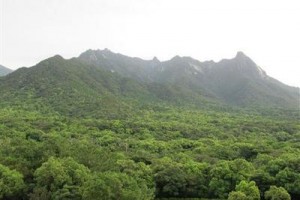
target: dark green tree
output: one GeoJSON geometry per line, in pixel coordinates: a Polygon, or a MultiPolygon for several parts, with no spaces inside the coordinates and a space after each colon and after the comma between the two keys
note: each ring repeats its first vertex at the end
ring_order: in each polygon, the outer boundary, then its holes
{"type": "Polygon", "coordinates": [[[83,193],[83,199],[88,200],[121,200],[119,199],[126,200],[149,200],[153,198],[153,196],[149,197],[143,187],[141,187],[135,179],[123,173],[108,172],[106,173],[100,173],[94,174],[94,176],[85,183],[82,191],[83,193]]]}
{"type": "Polygon", "coordinates": [[[227,198],[228,195],[230,191],[234,190],[236,185],[241,181],[244,180],[248,180],[254,168],[253,168],[252,164],[243,159],[235,159],[237,160],[229,161],[222,161],[220,162],[211,169],[210,173],[211,179],[209,184],[210,192],[211,192],[213,196],[220,198],[227,198]]]}

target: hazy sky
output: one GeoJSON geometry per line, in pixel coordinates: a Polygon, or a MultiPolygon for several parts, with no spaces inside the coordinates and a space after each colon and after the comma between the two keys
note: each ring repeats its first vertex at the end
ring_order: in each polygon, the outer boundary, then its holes
{"type": "Polygon", "coordinates": [[[0,10],[1,14],[0,23],[0,64],[15,69],[22,66],[31,66],[48,57],[59,54],[66,58],[78,56],[82,52],[88,49],[101,49],[108,48],[115,52],[151,60],[155,55],[161,60],[167,60],[176,55],[185,56],[190,56],[201,61],[208,60],[218,61],[223,58],[233,58],[237,51],[242,51],[250,57],[270,75],[289,85],[300,86],[300,0],[174,0],[0,0],[0,10]]]}

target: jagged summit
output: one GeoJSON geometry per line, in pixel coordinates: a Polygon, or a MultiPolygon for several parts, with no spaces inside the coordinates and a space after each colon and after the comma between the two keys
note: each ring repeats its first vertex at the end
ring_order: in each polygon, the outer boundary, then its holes
{"type": "Polygon", "coordinates": [[[155,55],[152,60],[152,61],[156,62],[160,62],[160,61],[155,55]]]}
{"type": "Polygon", "coordinates": [[[56,54],[58,55],[55,55],[44,60],[43,60],[36,65],[44,65],[57,67],[57,64],[60,63],[61,63],[66,60],[67,59],[65,59],[60,55],[56,54]]]}
{"type": "Polygon", "coordinates": [[[256,65],[254,61],[244,53],[242,51],[238,51],[235,57],[232,59],[230,60],[234,60],[238,62],[242,62],[246,64],[247,65],[256,65]]]}
{"type": "Polygon", "coordinates": [[[247,57],[244,52],[240,51],[237,52],[235,57],[238,58],[240,58],[247,57]]]}
{"type": "Polygon", "coordinates": [[[264,70],[260,67],[249,57],[243,51],[238,51],[235,57],[230,59],[224,59],[218,62],[210,61],[201,62],[193,58],[185,56],[183,57],[177,55],[169,60],[161,62],[155,57],[151,60],[145,60],[126,56],[112,52],[105,54],[104,50],[96,51],[90,50],[78,56],[80,60],[94,65],[103,69],[116,72],[122,76],[145,82],[155,82],[165,84],[182,85],[186,91],[200,92],[201,95],[212,96],[221,99],[227,103],[237,105],[246,105],[255,104],[255,102],[261,102],[257,104],[272,105],[295,104],[297,97],[297,91],[293,90],[293,92],[287,91],[285,85],[269,77],[264,70]]]}
{"type": "Polygon", "coordinates": [[[265,71],[260,67],[249,57],[244,53],[241,51],[236,52],[236,56],[230,59],[223,59],[220,61],[216,63],[210,63],[210,66],[214,68],[218,68],[218,71],[223,74],[223,76],[226,74],[232,76],[248,78],[252,78],[256,79],[267,78],[267,75],[265,71]]]}
{"type": "Polygon", "coordinates": [[[57,54],[52,57],[54,59],[64,60],[64,59],[61,55],[57,54]]]}
{"type": "Polygon", "coordinates": [[[182,57],[178,55],[177,55],[172,58],[170,59],[173,60],[180,60],[182,57]]]}
{"type": "Polygon", "coordinates": [[[106,48],[102,51],[108,52],[112,52],[107,48],[106,48]]]}

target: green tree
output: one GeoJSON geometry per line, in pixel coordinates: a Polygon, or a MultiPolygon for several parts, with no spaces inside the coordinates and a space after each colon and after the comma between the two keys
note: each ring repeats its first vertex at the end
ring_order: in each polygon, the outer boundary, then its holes
{"type": "Polygon", "coordinates": [[[220,198],[227,198],[229,192],[235,189],[235,187],[240,181],[244,180],[248,180],[254,168],[253,168],[252,164],[243,159],[235,159],[237,160],[229,161],[221,161],[210,170],[210,174],[211,178],[209,185],[210,191],[213,195],[214,196],[220,198]]]}
{"type": "Polygon", "coordinates": [[[183,195],[186,190],[187,183],[186,176],[187,175],[184,169],[182,164],[174,162],[170,159],[168,158],[164,158],[159,160],[154,164],[154,177],[156,184],[156,192],[158,197],[182,197],[183,195]]]}
{"type": "Polygon", "coordinates": [[[0,165],[0,199],[4,199],[10,197],[17,197],[25,186],[23,180],[23,175],[16,171],[17,170],[12,170],[5,166],[1,164],[0,165]]]}
{"type": "Polygon", "coordinates": [[[254,181],[247,182],[245,181],[241,181],[236,187],[236,191],[230,193],[228,199],[231,200],[241,199],[246,200],[260,200],[260,195],[259,190],[254,181]],[[245,195],[240,195],[243,194],[245,195]],[[245,197],[242,197],[243,196],[245,197]]]}
{"type": "Polygon", "coordinates": [[[106,173],[100,173],[94,174],[94,176],[86,182],[83,188],[83,199],[88,200],[121,200],[119,199],[126,200],[148,200],[154,198],[143,194],[147,192],[142,189],[134,178],[127,175],[123,173],[108,172],[106,173]]]}
{"type": "Polygon", "coordinates": [[[130,160],[119,160],[117,163],[120,169],[119,169],[121,173],[124,173],[131,177],[133,177],[137,182],[139,186],[143,191],[143,195],[148,198],[150,198],[154,197],[155,188],[154,177],[153,173],[150,167],[141,162],[135,163],[134,161],[130,160]]]}
{"type": "Polygon", "coordinates": [[[270,189],[264,193],[266,194],[264,195],[266,200],[291,200],[291,197],[287,191],[282,187],[270,186],[270,189]]]}
{"type": "Polygon", "coordinates": [[[230,193],[228,197],[228,200],[247,200],[247,197],[243,192],[239,191],[234,191],[230,193]]]}
{"type": "Polygon", "coordinates": [[[208,197],[208,179],[209,165],[206,163],[188,162],[186,163],[185,163],[183,167],[186,174],[187,187],[185,193],[188,197],[202,197],[200,198],[208,197]]]}
{"type": "Polygon", "coordinates": [[[80,187],[90,178],[90,173],[89,169],[73,160],[72,158],[65,158],[61,159],[50,157],[48,161],[42,164],[42,166],[35,171],[34,175],[36,183],[36,187],[34,189],[33,193],[30,195],[32,199],[38,198],[39,194],[43,196],[47,196],[51,195],[51,199],[81,199],[80,187]]]}
{"type": "Polygon", "coordinates": [[[293,197],[293,194],[297,194],[300,195],[300,173],[288,167],[278,173],[275,178],[276,178],[277,183],[281,186],[283,186],[293,197]]]}

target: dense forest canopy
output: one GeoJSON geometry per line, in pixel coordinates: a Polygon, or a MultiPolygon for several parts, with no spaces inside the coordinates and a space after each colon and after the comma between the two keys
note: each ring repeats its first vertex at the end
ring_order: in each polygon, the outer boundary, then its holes
{"type": "MultiPolygon", "coordinates": [[[[1,93],[0,98],[0,199],[48,200],[53,199],[114,200],[189,199],[272,200],[300,200],[300,136],[299,109],[292,107],[295,99],[281,98],[279,94],[289,94],[291,98],[295,96],[295,89],[281,84],[272,79],[265,79],[252,83],[250,79],[244,77],[237,81],[247,80],[243,86],[246,92],[238,91],[241,95],[249,94],[247,101],[237,100],[236,105],[225,104],[231,99],[227,96],[234,91],[227,87],[226,93],[221,93],[217,87],[206,82],[210,92],[196,87],[198,79],[185,79],[177,70],[166,82],[167,74],[160,75],[164,81],[138,80],[146,74],[132,74],[130,70],[116,73],[104,68],[99,68],[106,63],[85,63],[83,54],[81,62],[76,58],[69,60],[56,56],[28,69],[22,68],[0,79],[1,93]],[[261,84],[265,84],[262,88],[268,90],[267,95],[260,97],[261,84]],[[265,106],[269,99],[273,98],[269,107],[265,106]],[[290,103],[286,108],[284,103],[290,103]]],[[[117,57],[114,66],[115,71],[119,69],[121,61],[134,68],[144,61],[118,55],[113,55],[117,57]]],[[[167,71],[173,62],[177,63],[175,69],[180,68],[181,59],[165,63],[167,71]]],[[[222,68],[229,62],[223,61],[222,68]]],[[[257,68],[251,68],[255,74],[257,68]]]]}

